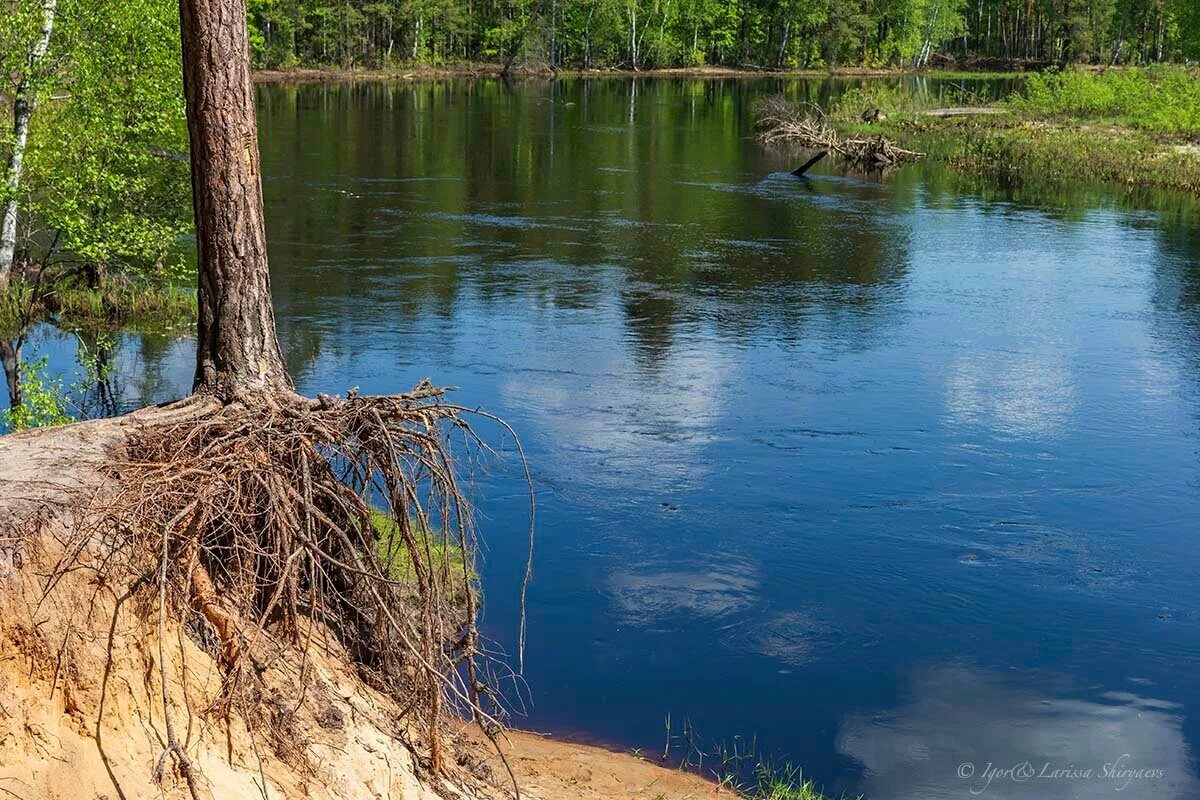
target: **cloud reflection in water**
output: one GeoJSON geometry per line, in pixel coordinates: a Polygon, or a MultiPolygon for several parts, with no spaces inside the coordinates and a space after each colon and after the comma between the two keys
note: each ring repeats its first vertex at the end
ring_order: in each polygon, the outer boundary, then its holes
{"type": "Polygon", "coordinates": [[[1200,795],[1200,783],[1193,769],[1178,705],[1126,692],[1108,692],[1095,701],[1052,697],[1032,689],[1013,686],[995,675],[960,666],[932,669],[915,678],[908,704],[873,714],[851,714],[843,720],[837,743],[838,751],[862,763],[864,775],[860,790],[868,796],[896,800],[932,800],[978,796],[1001,800],[1093,800],[1107,796],[1119,800],[1190,800],[1200,795]],[[1091,775],[1053,776],[1052,770],[1091,770],[1091,775]],[[1121,770],[1152,770],[1160,778],[1124,774],[1121,770]],[[988,781],[989,763],[998,772],[988,781]],[[1017,766],[1015,774],[1000,772],[1017,766]]]}

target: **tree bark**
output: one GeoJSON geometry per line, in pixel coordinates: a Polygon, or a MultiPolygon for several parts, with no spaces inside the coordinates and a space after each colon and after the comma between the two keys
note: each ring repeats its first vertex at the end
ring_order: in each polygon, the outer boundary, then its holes
{"type": "Polygon", "coordinates": [[[194,389],[226,401],[248,394],[291,392],[292,386],[276,337],[267,258],[257,134],[251,78],[245,0],[180,0],[184,84],[187,112],[199,271],[197,364],[194,389]]]}
{"type": "Polygon", "coordinates": [[[5,183],[8,196],[0,220],[0,292],[8,286],[15,256],[18,206],[18,192],[20,186],[31,118],[36,108],[37,100],[35,89],[37,71],[48,50],[56,14],[57,0],[44,0],[42,28],[27,60],[27,67],[15,91],[14,104],[13,143],[5,171],[5,183]]]}
{"type": "Polygon", "coordinates": [[[2,362],[8,392],[10,408],[14,410],[20,407],[23,401],[21,390],[20,373],[21,341],[11,342],[4,338],[0,343],[0,362],[2,362]]]}

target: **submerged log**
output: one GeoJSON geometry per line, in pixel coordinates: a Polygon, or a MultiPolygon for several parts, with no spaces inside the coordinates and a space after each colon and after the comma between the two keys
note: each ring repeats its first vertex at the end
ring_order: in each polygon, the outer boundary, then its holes
{"type": "Polygon", "coordinates": [[[803,177],[808,170],[827,156],[828,150],[822,150],[802,165],[791,172],[790,174],[797,177],[803,177]]]}

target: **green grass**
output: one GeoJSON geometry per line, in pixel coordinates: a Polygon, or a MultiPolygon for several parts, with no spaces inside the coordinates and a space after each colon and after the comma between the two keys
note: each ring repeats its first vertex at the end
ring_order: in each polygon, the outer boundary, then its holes
{"type": "Polygon", "coordinates": [[[1001,101],[1008,114],[937,118],[920,113],[937,107],[979,105],[983,100],[957,86],[935,95],[910,92],[902,87],[879,85],[848,92],[829,111],[830,118],[843,134],[884,135],[906,148],[919,150],[961,172],[999,179],[1008,185],[1058,186],[1101,183],[1131,189],[1167,189],[1200,195],[1200,70],[1178,66],[1113,70],[1108,72],[1064,71],[1031,75],[1024,87],[1001,101]],[[886,119],[868,126],[858,117],[867,108],[880,108],[886,119]]]}
{"type": "Polygon", "coordinates": [[[97,289],[61,283],[45,292],[43,302],[56,314],[68,322],[96,325],[104,324],[135,327],[140,323],[156,325],[191,324],[197,317],[197,299],[194,291],[177,287],[159,286],[122,279],[107,280],[97,289]]]}
{"type": "Polygon", "coordinates": [[[1129,68],[1100,72],[1076,70],[1053,71],[1030,76],[1022,91],[1014,93],[1004,102],[1015,112],[1027,118],[1090,121],[1106,121],[1148,131],[1171,134],[1194,134],[1200,131],[1200,69],[1166,65],[1144,68],[1129,68]]]}
{"type": "Polygon", "coordinates": [[[48,320],[69,328],[107,329],[120,327],[127,330],[156,329],[194,325],[197,315],[197,299],[194,291],[180,287],[164,286],[119,277],[105,280],[98,288],[90,288],[76,281],[61,280],[33,286],[21,280],[13,280],[6,291],[0,294],[0,335],[15,336],[27,324],[48,320]]]}
{"type": "Polygon", "coordinates": [[[13,280],[4,292],[0,292],[0,336],[7,338],[14,338],[18,336],[25,325],[29,309],[33,307],[34,301],[33,290],[25,282],[18,280],[13,280]]]}
{"type": "Polygon", "coordinates": [[[984,104],[987,100],[961,85],[945,85],[932,92],[918,92],[902,85],[884,82],[869,82],[864,86],[852,88],[837,98],[829,110],[830,118],[837,123],[850,124],[859,122],[863,111],[872,108],[878,108],[892,121],[909,119],[919,116],[920,112],[944,107],[978,105],[984,104]]]}
{"type": "MultiPolygon", "coordinates": [[[[370,522],[378,537],[377,550],[381,563],[385,565],[389,579],[406,584],[416,586],[416,573],[411,554],[405,545],[397,525],[388,512],[376,508],[371,511],[370,522]]],[[[452,576],[451,585],[458,587],[461,581],[452,578],[462,575],[464,567],[464,554],[461,547],[441,541],[437,534],[426,529],[414,520],[410,525],[421,546],[429,548],[430,564],[435,574],[441,574],[444,569],[452,576]]],[[[469,577],[474,580],[475,576],[472,570],[469,577]]]]}
{"type": "Polygon", "coordinates": [[[1152,137],[1137,133],[1112,134],[1099,131],[1075,130],[1028,124],[990,130],[983,128],[966,128],[957,132],[945,158],[952,167],[996,177],[1011,183],[1023,183],[1032,180],[1045,184],[1100,182],[1132,188],[1162,188],[1200,194],[1200,153],[1159,142],[1152,137]]]}
{"type": "Polygon", "coordinates": [[[833,800],[830,796],[823,793],[812,780],[806,780],[799,768],[789,765],[779,768],[774,768],[766,764],[761,764],[756,768],[755,783],[751,786],[734,786],[735,790],[746,800],[833,800]]]}

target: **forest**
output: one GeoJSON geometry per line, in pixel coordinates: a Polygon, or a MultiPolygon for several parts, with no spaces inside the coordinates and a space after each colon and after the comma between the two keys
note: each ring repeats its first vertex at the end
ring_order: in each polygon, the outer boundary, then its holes
{"type": "Polygon", "coordinates": [[[1003,66],[1024,63],[1036,66],[1056,63],[1139,64],[1200,58],[1200,4],[1190,0],[851,0],[715,0],[249,0],[253,58],[259,68],[309,67],[384,68],[394,65],[482,62],[520,63],[541,69],[697,67],[707,65],[749,68],[825,68],[844,65],[919,68],[940,63],[1003,66]]]}

